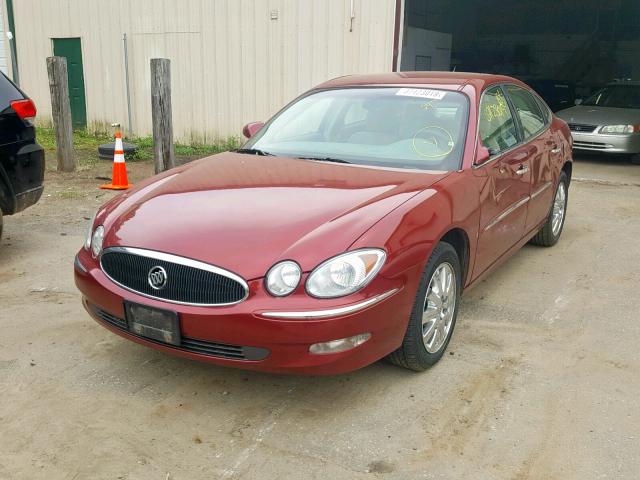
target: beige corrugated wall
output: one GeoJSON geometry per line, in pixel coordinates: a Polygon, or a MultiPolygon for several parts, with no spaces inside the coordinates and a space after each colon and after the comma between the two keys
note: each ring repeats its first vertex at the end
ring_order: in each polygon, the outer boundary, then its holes
{"type": "Polygon", "coordinates": [[[21,0],[14,3],[21,85],[36,101],[41,119],[50,118],[50,108],[45,57],[52,55],[52,38],[81,37],[82,43],[88,123],[90,128],[118,121],[126,126],[127,118],[122,35],[126,33],[129,39],[129,58],[134,132],[139,135],[151,134],[151,112],[149,58],[168,57],[172,62],[173,119],[176,139],[211,142],[218,137],[238,134],[247,121],[266,119],[285,103],[312,86],[330,78],[351,73],[391,71],[392,63],[395,8],[395,0],[354,0],[355,19],[350,33],[350,0],[112,0],[21,0]]]}

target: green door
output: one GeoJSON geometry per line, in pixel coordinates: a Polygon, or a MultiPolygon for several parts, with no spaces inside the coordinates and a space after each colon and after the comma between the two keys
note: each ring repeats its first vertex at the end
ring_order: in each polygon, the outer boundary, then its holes
{"type": "Polygon", "coordinates": [[[81,38],[57,38],[53,40],[53,51],[55,56],[66,57],[67,61],[70,104],[73,127],[76,129],[81,129],[86,127],[86,109],[83,66],[82,59],[81,42],[81,38]]]}

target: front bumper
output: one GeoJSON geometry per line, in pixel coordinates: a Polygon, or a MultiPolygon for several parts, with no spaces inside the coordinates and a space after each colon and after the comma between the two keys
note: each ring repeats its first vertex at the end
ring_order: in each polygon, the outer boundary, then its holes
{"type": "Polygon", "coordinates": [[[599,152],[614,153],[631,154],[640,153],[640,133],[634,133],[617,135],[594,133],[583,133],[571,131],[573,142],[573,148],[576,150],[581,150],[599,152]]]}
{"type": "Polygon", "coordinates": [[[336,374],[355,370],[377,361],[397,348],[402,342],[414,297],[410,288],[403,288],[401,280],[376,279],[376,292],[370,289],[371,285],[350,297],[356,297],[345,304],[345,299],[324,300],[308,298],[300,299],[271,297],[263,288],[261,279],[249,281],[249,298],[240,304],[221,307],[203,307],[172,304],[144,297],[120,287],[107,278],[87,251],[81,250],[75,261],[75,281],[83,296],[83,304],[92,317],[109,330],[133,341],[181,357],[241,368],[279,373],[314,374],[336,374]],[[179,347],[160,343],[136,335],[128,331],[123,304],[124,300],[179,312],[181,335],[188,340],[179,347]],[[371,338],[363,344],[344,352],[318,355],[309,353],[310,345],[357,335],[370,332],[371,338]],[[337,310],[328,317],[318,316],[314,318],[272,318],[275,312],[323,312],[337,310]],[[362,303],[362,308],[345,313],[340,309],[362,303]],[[373,297],[380,297],[376,302],[367,304],[373,297]]]}

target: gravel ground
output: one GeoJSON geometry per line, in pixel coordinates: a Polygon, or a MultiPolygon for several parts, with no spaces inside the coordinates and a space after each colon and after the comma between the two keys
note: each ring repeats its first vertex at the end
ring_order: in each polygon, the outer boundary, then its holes
{"type": "MultiPolygon", "coordinates": [[[[73,282],[72,261],[92,212],[113,194],[97,190],[95,176],[108,174],[109,164],[68,176],[48,171],[45,195],[39,205],[6,220],[0,255],[0,479],[145,479],[164,480],[223,479],[366,479],[637,479],[640,473],[640,294],[640,208],[640,167],[595,158],[576,161],[566,227],[559,245],[548,250],[527,245],[479,286],[466,293],[449,353],[435,368],[417,375],[381,362],[351,374],[334,377],[286,377],[232,370],[170,357],[119,338],[93,322],[84,311],[73,282]]],[[[133,181],[151,174],[150,163],[129,164],[133,181]]]]}

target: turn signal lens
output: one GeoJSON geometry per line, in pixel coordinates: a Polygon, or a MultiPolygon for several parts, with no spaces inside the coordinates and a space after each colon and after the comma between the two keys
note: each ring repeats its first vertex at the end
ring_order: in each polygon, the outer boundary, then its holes
{"type": "Polygon", "coordinates": [[[267,273],[266,278],[266,288],[273,296],[285,296],[293,292],[300,282],[301,274],[301,270],[298,264],[295,262],[287,260],[274,265],[267,273]]]}
{"type": "Polygon", "coordinates": [[[367,285],[374,277],[383,265],[386,255],[383,250],[375,249],[362,249],[342,254],[326,261],[316,268],[309,276],[306,283],[307,294],[320,298],[332,298],[344,296],[355,292],[367,285]]]}
{"type": "Polygon", "coordinates": [[[90,250],[91,242],[93,231],[93,227],[97,213],[97,211],[91,218],[89,222],[85,237],[84,246],[84,248],[88,251],[90,250]]]}
{"type": "Polygon", "coordinates": [[[321,343],[312,344],[309,349],[310,353],[319,355],[343,352],[354,348],[364,343],[371,337],[371,333],[364,333],[355,336],[321,343]]]}

